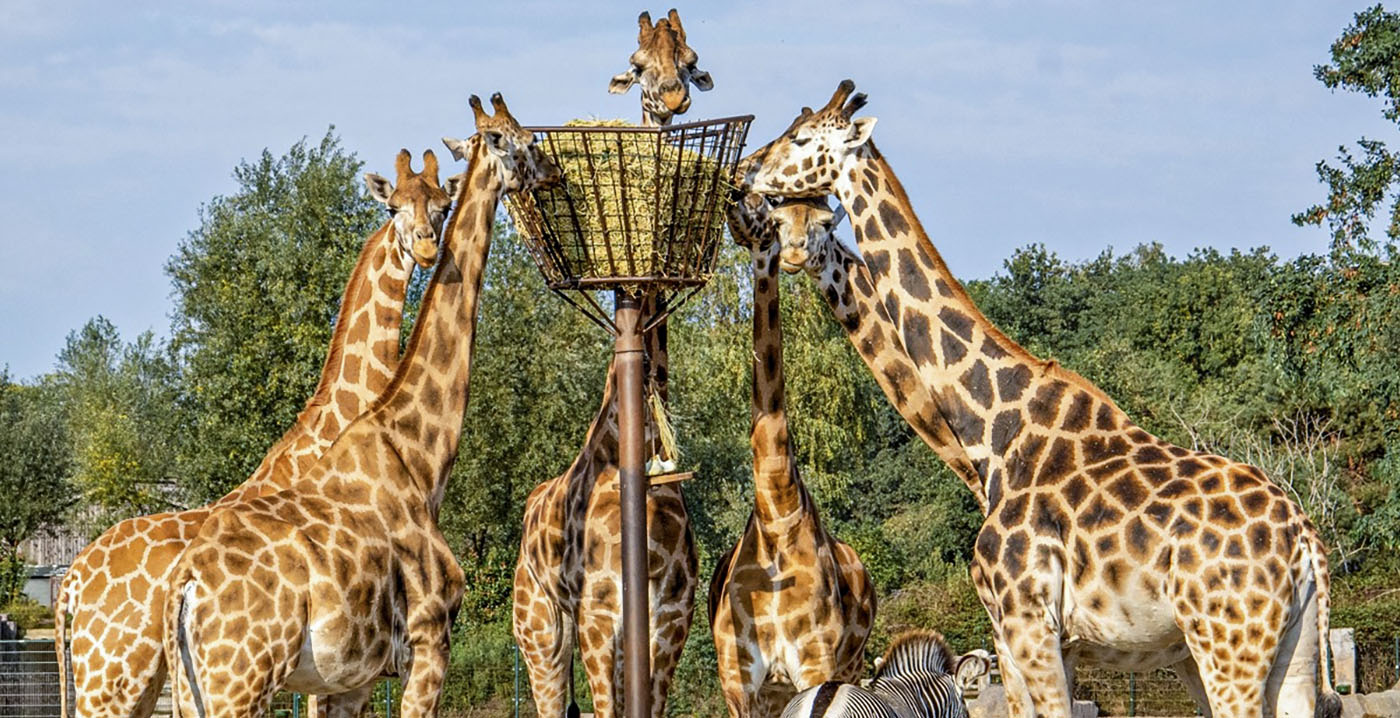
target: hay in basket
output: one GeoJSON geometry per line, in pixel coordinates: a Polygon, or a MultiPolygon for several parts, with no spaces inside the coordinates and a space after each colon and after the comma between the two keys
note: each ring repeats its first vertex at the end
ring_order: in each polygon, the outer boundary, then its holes
{"type": "Polygon", "coordinates": [[[732,170],[742,139],[734,142],[731,129],[672,132],[668,129],[640,128],[624,120],[572,120],[563,127],[540,131],[539,146],[560,165],[565,180],[558,187],[508,196],[506,206],[551,284],[583,287],[651,280],[689,281],[712,272],[715,249],[722,232],[732,170]]]}

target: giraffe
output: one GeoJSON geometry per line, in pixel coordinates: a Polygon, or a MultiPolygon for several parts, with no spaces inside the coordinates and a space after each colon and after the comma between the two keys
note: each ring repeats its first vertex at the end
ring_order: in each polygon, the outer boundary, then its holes
{"type": "Polygon", "coordinates": [[[1004,335],[981,314],[943,262],[914,213],[900,182],[871,139],[875,118],[853,116],[866,102],[847,79],[819,112],[806,108],[782,135],[740,162],[741,183],[752,191],[775,196],[837,195],[849,215],[869,271],[909,354],[983,480],[989,511],[974,546],[972,576],[991,620],[1012,715],[1068,716],[1074,665],[1081,660],[1137,671],[1172,664],[1199,702],[1215,716],[1337,716],[1341,705],[1329,682],[1327,651],[1329,580],[1325,546],[1299,506],[1256,468],[1172,445],[1139,428],[1095,385],[1052,361],[1039,360],[1004,335]]]}
{"type": "Polygon", "coordinates": [[[754,506],[740,541],[719,561],[711,582],[708,606],[722,691],[731,717],[776,716],[794,693],[830,680],[855,681],[863,666],[863,652],[875,615],[875,589],[856,552],[824,530],[815,504],[801,481],[792,454],[785,412],[778,266],[780,245],[773,222],[760,217],[761,202],[750,196],[731,206],[729,223],[735,242],[750,249],[754,271],[752,420],[751,441],[754,459],[754,506]]]}
{"type": "MultiPolygon", "coordinates": [[[[539,716],[564,716],[570,705],[571,658],[575,634],[593,695],[595,716],[621,715],[621,636],[622,632],[620,502],[616,376],[610,363],[600,408],[588,430],[581,452],[565,473],[536,487],[526,501],[520,554],[514,578],[513,631],[530,675],[531,686],[539,716]]],[[[667,694],[690,627],[698,572],[698,557],[679,483],[653,484],[647,495],[651,693],[651,713],[656,718],[664,715],[667,694]]],[[[663,325],[644,335],[648,380],[654,390],[665,389],[665,338],[663,325]]],[[[647,421],[648,443],[655,443],[655,424],[647,421]]],[[[654,312],[650,298],[642,305],[644,317],[654,312]]]]}
{"type": "MultiPolygon", "coordinates": [[[[318,388],[292,425],[245,482],[211,506],[129,519],[114,525],[79,553],[63,580],[56,601],[55,645],[62,684],[66,679],[65,644],[71,633],[71,664],[77,695],[75,716],[150,716],[165,679],[158,606],[163,606],[165,587],[175,560],[214,508],[285,488],[302,477],[337,436],[387,384],[398,363],[400,325],[406,285],[414,262],[428,267],[437,253],[436,241],[459,176],[439,187],[436,157],[427,150],[422,173],[412,171],[410,153],[403,149],[396,158],[397,186],[375,173],[365,175],[371,195],[389,207],[393,217],[366,241],[348,280],[318,388]]],[[[63,714],[67,714],[67,691],[61,691],[63,714]]]]}
{"type": "Polygon", "coordinates": [[[914,431],[956,474],[972,494],[984,516],[986,512],[986,498],[975,468],[954,435],[926,386],[918,381],[918,368],[904,351],[901,337],[875,293],[874,285],[862,259],[840,243],[833,231],[842,217],[829,209],[825,198],[794,198],[772,206],[767,199],[755,195],[752,201],[762,208],[758,216],[770,215],[783,242],[779,255],[781,268],[787,273],[807,272],[817,284],[817,290],[889,401],[914,431]]]}
{"type": "MultiPolygon", "coordinates": [[[[578,642],[593,696],[596,715],[620,714],[615,686],[621,684],[621,563],[618,467],[620,462],[614,366],[609,364],[601,403],[578,454],[566,472],[537,486],[526,500],[520,552],[513,583],[513,631],[525,661],[539,716],[573,715],[577,710],[572,701],[572,651],[578,642]]],[[[679,483],[654,485],[648,492],[648,549],[660,570],[649,579],[651,643],[651,710],[656,718],[664,714],[665,699],[691,623],[698,568],[694,542],[679,483]]],[[[653,26],[649,12],[639,15],[639,48],[630,59],[632,69],[612,79],[609,92],[620,95],[641,81],[642,126],[663,126],[689,109],[688,82],[706,91],[713,87],[709,74],[695,68],[698,57],[688,46],[678,13],[674,10],[653,26]]],[[[666,319],[643,334],[647,387],[666,406],[669,374],[666,319]]],[[[653,317],[664,308],[645,297],[641,315],[653,317]]],[[[648,421],[649,445],[658,445],[654,424],[648,421]]]]}
{"type": "Polygon", "coordinates": [[[697,68],[698,55],[687,43],[686,34],[677,11],[673,9],[653,26],[649,12],[642,12],[639,17],[638,49],[630,56],[630,69],[613,77],[608,85],[611,94],[625,94],[635,83],[640,82],[644,126],[664,126],[669,124],[675,115],[685,114],[690,105],[689,85],[693,84],[699,90],[708,91],[714,87],[709,73],[697,68]]]}
{"type": "Polygon", "coordinates": [[[457,450],[468,393],[478,298],[500,195],[559,181],[560,175],[496,94],[491,98],[495,113],[487,114],[477,96],[471,96],[477,133],[469,141],[443,139],[457,158],[470,158],[443,241],[442,252],[403,358],[387,389],[336,439],[304,481],[278,493],[246,500],[213,513],[174,568],[165,606],[165,642],[178,714],[188,716],[263,715],[278,688],[329,695],[333,714],[361,704],[379,675],[393,671],[404,677],[401,713],[409,718],[435,715],[446,664],[451,622],[461,601],[464,577],[436,524],[437,513],[457,450]]]}

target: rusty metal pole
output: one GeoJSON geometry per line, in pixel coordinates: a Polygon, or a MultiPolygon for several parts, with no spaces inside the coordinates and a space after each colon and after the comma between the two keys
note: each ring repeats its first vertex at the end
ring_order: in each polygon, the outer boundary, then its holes
{"type": "Polygon", "coordinates": [[[650,649],[647,569],[648,565],[646,511],[647,482],[644,473],[644,445],[643,348],[639,297],[618,289],[615,293],[615,322],[617,329],[614,360],[618,385],[619,463],[621,518],[624,708],[626,718],[650,718],[650,649]]]}

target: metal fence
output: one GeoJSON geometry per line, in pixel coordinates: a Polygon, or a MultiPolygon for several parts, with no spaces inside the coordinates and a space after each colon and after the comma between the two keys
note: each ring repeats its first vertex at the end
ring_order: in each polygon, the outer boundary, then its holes
{"type": "MultiPolygon", "coordinates": [[[[1105,716],[1197,716],[1198,710],[1174,674],[1168,670],[1139,673],[1119,672],[1085,665],[1077,671],[1075,698],[1094,702],[1105,716]]],[[[46,639],[0,641],[0,716],[7,718],[60,718],[57,670],[52,640],[46,639]]],[[[497,717],[532,718],[536,717],[526,674],[520,666],[507,664],[474,667],[469,673],[449,676],[443,714],[459,718],[497,717]]],[[[1400,636],[1390,639],[1357,641],[1359,692],[1370,693],[1390,689],[1400,683],[1400,636]]],[[[387,679],[377,686],[365,713],[380,718],[394,718],[402,687],[397,679],[387,679]]],[[[272,718],[304,718],[307,714],[306,696],[283,693],[276,696],[271,713],[272,718]]],[[[169,715],[168,700],[163,698],[156,715],[169,715]]],[[[580,676],[575,677],[581,691],[587,691],[580,676]]],[[[69,699],[76,694],[70,675],[69,699]]]]}
{"type": "MultiPolygon", "coordinates": [[[[9,718],[60,718],[60,700],[54,644],[51,640],[0,640],[0,715],[9,718]]],[[[70,697],[74,694],[70,679],[69,686],[70,697]]]]}

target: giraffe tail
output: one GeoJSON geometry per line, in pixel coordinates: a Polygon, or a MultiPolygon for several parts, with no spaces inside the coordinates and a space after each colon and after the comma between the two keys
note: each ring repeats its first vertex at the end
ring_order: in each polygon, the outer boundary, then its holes
{"type": "Polygon", "coordinates": [[[1340,718],[1342,711],[1342,703],[1331,682],[1331,669],[1329,647],[1330,595],[1330,576],[1328,568],[1325,549],[1315,532],[1312,531],[1310,557],[1316,591],[1316,614],[1318,647],[1319,693],[1315,709],[1315,718],[1340,718]]]}
{"type": "Polygon", "coordinates": [[[166,629],[168,661],[171,665],[172,706],[174,718],[193,718],[185,715],[183,709],[193,705],[193,713],[199,718],[206,718],[192,647],[194,639],[190,618],[196,584],[192,579],[172,584],[179,587],[172,594],[172,600],[167,603],[166,629]]]}
{"type": "MultiPolygon", "coordinates": [[[[581,711],[576,701],[574,681],[574,650],[571,646],[569,653],[569,666],[567,675],[569,704],[566,709],[566,718],[581,718],[581,711]]],[[[576,636],[574,641],[577,642],[576,636]]]]}
{"type": "Polygon", "coordinates": [[[69,580],[74,577],[70,568],[70,573],[65,576],[59,587],[53,606],[55,625],[54,638],[60,699],[60,718],[69,718],[68,669],[68,662],[70,658],[68,647],[67,615],[69,580]]]}

